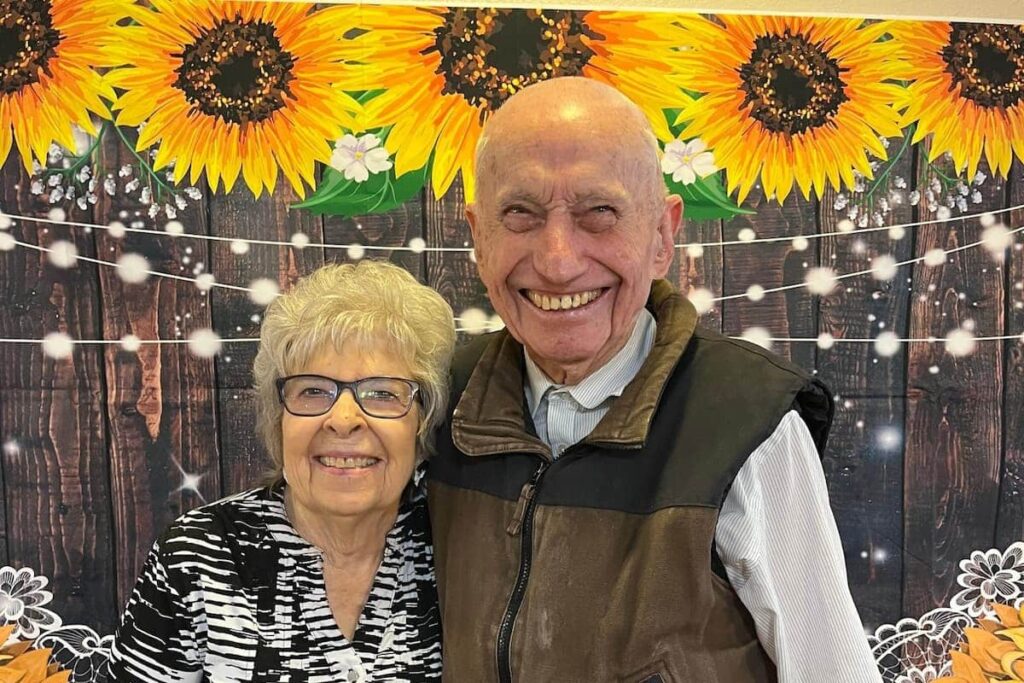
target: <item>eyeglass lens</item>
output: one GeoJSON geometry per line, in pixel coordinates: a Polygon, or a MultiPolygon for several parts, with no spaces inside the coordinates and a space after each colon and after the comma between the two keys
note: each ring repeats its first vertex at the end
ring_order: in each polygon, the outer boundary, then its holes
{"type": "MultiPolygon", "coordinates": [[[[353,392],[357,403],[364,412],[370,416],[386,418],[401,417],[407,413],[414,397],[414,388],[408,382],[395,378],[370,377],[357,381],[353,392]]],[[[331,410],[339,395],[339,385],[333,379],[311,375],[288,378],[283,384],[282,396],[286,409],[292,414],[304,416],[316,416],[324,414],[331,410]]]]}

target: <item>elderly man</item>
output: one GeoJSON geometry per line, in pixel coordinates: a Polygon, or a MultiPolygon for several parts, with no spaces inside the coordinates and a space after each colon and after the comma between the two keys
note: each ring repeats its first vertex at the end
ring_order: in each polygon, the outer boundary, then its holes
{"type": "Polygon", "coordinates": [[[819,460],[834,411],[828,389],[799,369],[760,348],[699,328],[694,308],[663,279],[672,261],[683,208],[678,196],[666,196],[655,139],[641,111],[617,92],[593,80],[564,78],[533,85],[512,97],[488,122],[477,153],[477,199],[467,210],[482,280],[507,330],[478,339],[460,352],[453,367],[455,414],[439,436],[429,493],[444,629],[444,678],[458,683],[487,681],[800,682],[858,683],[879,681],[846,582],[844,562],[819,460]]]}

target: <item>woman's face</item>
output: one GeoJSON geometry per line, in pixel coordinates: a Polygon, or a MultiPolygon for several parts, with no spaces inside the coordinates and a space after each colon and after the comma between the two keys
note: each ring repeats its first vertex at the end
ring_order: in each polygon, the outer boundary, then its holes
{"type": "MultiPolygon", "coordinates": [[[[420,406],[415,400],[405,417],[389,419],[371,417],[362,412],[349,389],[345,389],[327,414],[314,417],[295,416],[285,411],[282,418],[284,472],[291,496],[291,503],[311,514],[355,517],[368,514],[396,511],[403,491],[411,476],[416,462],[416,442],[420,406]]],[[[340,352],[332,348],[324,349],[294,374],[313,374],[344,381],[353,381],[374,376],[411,378],[409,365],[385,351],[364,352],[347,343],[340,352]]]]}

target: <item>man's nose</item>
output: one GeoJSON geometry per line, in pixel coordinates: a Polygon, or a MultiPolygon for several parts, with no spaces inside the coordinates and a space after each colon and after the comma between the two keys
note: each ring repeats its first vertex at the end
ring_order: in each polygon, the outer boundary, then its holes
{"type": "Polygon", "coordinates": [[[539,275],[555,283],[564,283],[573,280],[585,271],[586,266],[572,215],[568,212],[559,211],[550,213],[542,231],[541,238],[533,255],[535,267],[539,275]]]}
{"type": "Polygon", "coordinates": [[[351,389],[346,387],[341,393],[333,406],[326,416],[324,427],[342,436],[350,434],[366,426],[365,415],[356,401],[351,389]]]}

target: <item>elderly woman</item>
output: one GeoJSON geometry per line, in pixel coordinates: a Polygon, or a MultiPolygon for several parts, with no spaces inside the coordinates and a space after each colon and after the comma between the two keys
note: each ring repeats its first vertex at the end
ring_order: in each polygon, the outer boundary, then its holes
{"type": "Polygon", "coordinates": [[[455,336],[451,309],[436,292],[420,284],[404,269],[382,262],[364,261],[356,265],[325,265],[267,307],[254,367],[262,435],[274,466],[269,485],[235,495],[184,514],[156,541],[127,606],[112,648],[110,672],[113,681],[208,681],[218,683],[278,681],[338,682],[438,680],[441,672],[441,646],[428,519],[418,484],[430,434],[445,412],[447,371],[455,336]]]}

